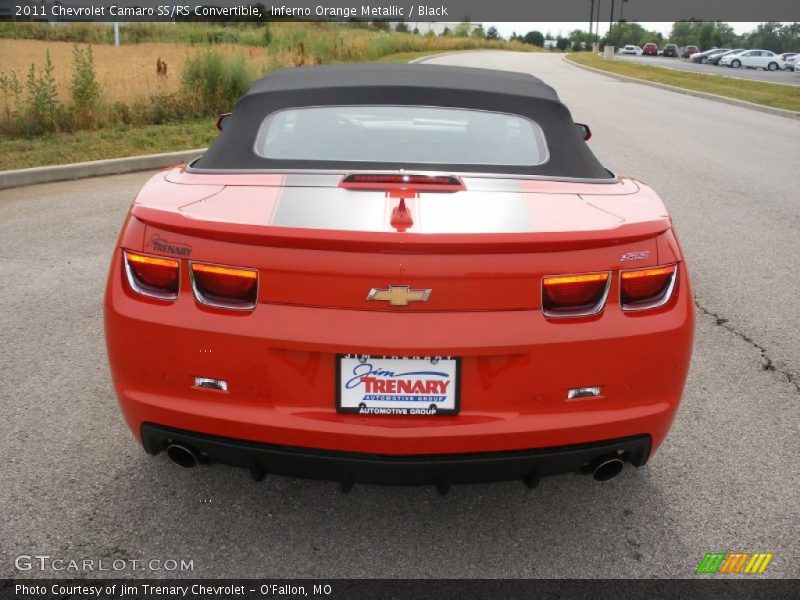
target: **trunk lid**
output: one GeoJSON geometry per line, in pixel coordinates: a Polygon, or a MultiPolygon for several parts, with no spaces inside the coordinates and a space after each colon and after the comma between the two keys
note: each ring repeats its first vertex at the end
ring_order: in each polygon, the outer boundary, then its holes
{"type": "Polygon", "coordinates": [[[528,310],[541,307],[541,278],[546,275],[618,270],[622,256],[631,252],[643,257],[634,267],[657,264],[656,236],[669,228],[669,221],[656,195],[627,178],[611,184],[596,184],[475,178],[464,178],[465,191],[441,193],[423,191],[403,200],[414,224],[401,233],[392,224],[392,214],[401,201],[380,190],[350,190],[337,187],[342,176],[193,176],[173,172],[137,198],[132,214],[146,223],[145,246],[158,239],[162,248],[191,246],[190,259],[260,269],[259,302],[367,310],[410,311],[528,310]]]}

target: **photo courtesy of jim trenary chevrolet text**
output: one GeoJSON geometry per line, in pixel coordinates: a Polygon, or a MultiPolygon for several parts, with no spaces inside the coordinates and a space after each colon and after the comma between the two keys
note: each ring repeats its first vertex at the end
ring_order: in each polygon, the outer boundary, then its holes
{"type": "Polygon", "coordinates": [[[789,0],[445,0],[414,2],[327,0],[0,0],[0,457],[0,600],[103,599],[188,600],[289,598],[789,598],[800,577],[800,301],[800,203],[800,9],[789,0]]]}

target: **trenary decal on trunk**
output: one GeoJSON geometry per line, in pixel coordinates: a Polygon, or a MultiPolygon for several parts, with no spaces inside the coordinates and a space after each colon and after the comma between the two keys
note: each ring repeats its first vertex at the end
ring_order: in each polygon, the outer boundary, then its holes
{"type": "Polygon", "coordinates": [[[192,249],[191,245],[184,243],[170,241],[155,233],[146,244],[145,247],[159,252],[164,252],[180,256],[187,256],[191,255],[192,249]]]}

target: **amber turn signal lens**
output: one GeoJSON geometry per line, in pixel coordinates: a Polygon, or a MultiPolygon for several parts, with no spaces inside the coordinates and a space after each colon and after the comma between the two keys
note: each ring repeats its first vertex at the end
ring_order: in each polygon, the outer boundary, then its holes
{"type": "Polygon", "coordinates": [[[546,308],[573,308],[595,303],[603,293],[609,277],[609,273],[595,273],[591,274],[545,277],[543,281],[543,285],[546,308]]]}
{"type": "Polygon", "coordinates": [[[256,302],[258,274],[256,270],[199,263],[192,263],[191,268],[194,287],[197,298],[201,303],[226,308],[245,309],[254,307],[256,302]]]}
{"type": "Polygon", "coordinates": [[[129,284],[134,291],[143,295],[164,299],[175,299],[177,295],[179,282],[180,264],[178,260],[126,251],[124,251],[125,269],[129,284]]]}
{"type": "Polygon", "coordinates": [[[624,309],[632,310],[648,308],[654,308],[663,304],[668,300],[671,293],[677,269],[677,265],[668,265],[659,267],[627,271],[622,271],[620,277],[621,282],[620,301],[624,309]]]}

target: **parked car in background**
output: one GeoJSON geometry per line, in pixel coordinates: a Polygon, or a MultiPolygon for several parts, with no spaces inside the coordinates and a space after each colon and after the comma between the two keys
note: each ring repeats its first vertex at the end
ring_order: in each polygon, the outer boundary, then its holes
{"type": "Polygon", "coordinates": [[[679,51],[677,45],[673,44],[667,44],[664,48],[662,56],[667,57],[679,57],[679,51]]]}
{"type": "Polygon", "coordinates": [[[779,67],[783,70],[793,70],[799,53],[791,52],[786,53],[779,54],[780,60],[779,67]]]}
{"type": "Polygon", "coordinates": [[[635,55],[639,56],[643,54],[642,48],[634,45],[626,45],[620,50],[620,54],[635,55]]]}
{"type": "Polygon", "coordinates": [[[730,49],[725,49],[713,48],[715,49],[710,49],[703,52],[698,52],[691,55],[690,60],[695,63],[704,64],[708,61],[708,57],[714,54],[721,54],[728,51],[730,49]]]}
{"type": "Polygon", "coordinates": [[[718,65],[720,60],[725,56],[738,53],[745,51],[745,49],[740,48],[738,49],[733,49],[712,54],[707,57],[707,63],[718,65]]]}
{"type": "Polygon", "coordinates": [[[646,43],[643,48],[642,53],[644,55],[648,55],[655,56],[659,55],[657,43],[646,43]]]}
{"type": "Polygon", "coordinates": [[[688,45],[686,46],[685,46],[682,53],[682,57],[686,58],[690,58],[692,55],[699,52],[699,48],[697,46],[693,45],[688,45]]]}
{"type": "Polygon", "coordinates": [[[730,54],[721,58],[719,64],[722,66],[728,66],[734,68],[744,67],[751,68],[762,68],[766,70],[774,71],[779,68],[780,59],[776,54],[770,51],[757,49],[759,50],[748,50],[735,54],[730,54]]]}

